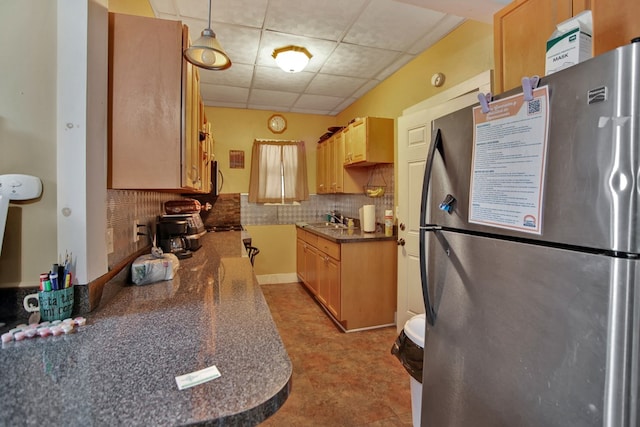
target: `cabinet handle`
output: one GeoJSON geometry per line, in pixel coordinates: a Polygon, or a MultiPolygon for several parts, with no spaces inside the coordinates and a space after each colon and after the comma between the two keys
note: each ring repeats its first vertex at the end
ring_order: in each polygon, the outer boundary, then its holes
{"type": "Polygon", "coordinates": [[[405,244],[405,240],[402,238],[401,238],[397,241],[397,245],[400,246],[404,246],[405,244]]]}

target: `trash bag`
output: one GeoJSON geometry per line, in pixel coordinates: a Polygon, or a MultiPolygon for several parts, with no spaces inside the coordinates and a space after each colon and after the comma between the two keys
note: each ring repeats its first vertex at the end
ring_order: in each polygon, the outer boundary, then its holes
{"type": "Polygon", "coordinates": [[[414,343],[405,333],[402,329],[391,349],[391,354],[397,357],[410,375],[419,382],[422,383],[423,363],[423,356],[424,352],[423,348],[414,343]]]}

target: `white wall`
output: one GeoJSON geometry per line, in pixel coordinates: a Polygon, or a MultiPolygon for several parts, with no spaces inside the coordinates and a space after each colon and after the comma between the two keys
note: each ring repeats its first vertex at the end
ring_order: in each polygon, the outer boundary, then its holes
{"type": "Polygon", "coordinates": [[[6,227],[4,246],[0,260],[0,285],[5,286],[16,286],[22,284],[38,284],[39,273],[49,270],[57,255],[56,194],[56,58],[57,51],[56,32],[57,2],[46,0],[1,0],[0,5],[0,98],[0,174],[13,173],[23,173],[40,177],[43,183],[43,193],[40,200],[10,205],[10,214],[6,227]]]}
{"type": "Polygon", "coordinates": [[[0,5],[0,111],[0,173],[24,173],[40,177],[43,183],[42,199],[18,205],[12,202],[0,264],[0,287],[37,285],[40,272],[48,271],[61,252],[71,251],[76,259],[76,283],[85,284],[106,272],[107,266],[105,237],[106,221],[106,145],[107,109],[107,0],[1,0],[0,5]]]}
{"type": "Polygon", "coordinates": [[[58,18],[57,133],[58,184],[57,205],[58,254],[72,253],[75,264],[76,283],[85,284],[107,272],[106,237],[106,201],[108,68],[108,14],[106,0],[59,0],[57,14],[58,18]]]}

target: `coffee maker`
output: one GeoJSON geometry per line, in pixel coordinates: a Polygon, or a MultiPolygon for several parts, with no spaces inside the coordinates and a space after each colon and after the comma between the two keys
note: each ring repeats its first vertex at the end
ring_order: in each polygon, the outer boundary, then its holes
{"type": "Polygon", "coordinates": [[[206,233],[203,223],[198,213],[190,213],[186,214],[170,214],[159,216],[157,224],[157,241],[159,245],[164,252],[173,253],[180,259],[187,258],[193,256],[192,252],[198,250],[201,246],[200,237],[206,233]]]}

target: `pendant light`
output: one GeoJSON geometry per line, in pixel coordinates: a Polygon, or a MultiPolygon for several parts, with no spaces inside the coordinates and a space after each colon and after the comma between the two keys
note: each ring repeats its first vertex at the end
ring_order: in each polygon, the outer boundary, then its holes
{"type": "Polygon", "coordinates": [[[215,34],[211,28],[211,0],[209,0],[209,8],[208,27],[202,31],[201,36],[188,48],[184,52],[184,58],[195,66],[210,70],[225,70],[231,66],[231,61],[230,59],[216,38],[215,34]]]}
{"type": "Polygon", "coordinates": [[[306,48],[292,45],[273,50],[272,56],[275,60],[276,63],[283,71],[291,73],[296,73],[301,71],[305,68],[312,56],[306,48]]]}

